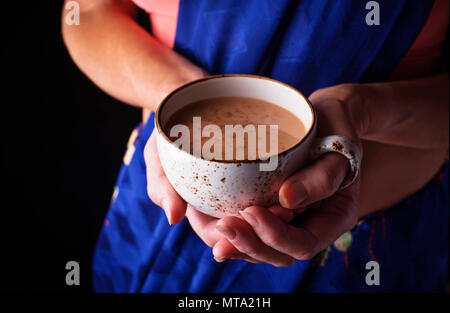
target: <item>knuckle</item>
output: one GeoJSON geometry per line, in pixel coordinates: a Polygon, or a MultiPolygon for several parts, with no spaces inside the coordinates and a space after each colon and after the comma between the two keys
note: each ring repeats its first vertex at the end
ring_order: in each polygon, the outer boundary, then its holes
{"type": "Polygon", "coordinates": [[[287,238],[288,236],[288,228],[285,224],[281,224],[282,226],[275,229],[271,230],[266,233],[266,238],[262,240],[268,245],[274,247],[280,247],[284,245],[289,238],[287,238]]]}
{"type": "Polygon", "coordinates": [[[334,171],[330,168],[328,167],[324,169],[325,181],[330,191],[334,191],[338,187],[339,183],[338,181],[338,177],[334,171]]]}
{"type": "Polygon", "coordinates": [[[337,178],[331,170],[325,167],[321,174],[321,182],[319,186],[321,194],[325,197],[329,197],[330,196],[334,193],[337,188],[336,186],[337,184],[337,178]]]}
{"type": "Polygon", "coordinates": [[[267,240],[269,245],[273,247],[276,246],[280,246],[281,243],[282,245],[283,240],[282,235],[278,232],[273,232],[268,236],[267,240]]]}
{"type": "Polygon", "coordinates": [[[257,259],[258,253],[256,248],[252,245],[247,245],[249,246],[244,247],[242,252],[246,254],[247,255],[252,258],[257,259]]]}
{"type": "Polygon", "coordinates": [[[336,101],[335,105],[340,108],[339,109],[339,110],[344,111],[346,106],[346,100],[341,98],[342,97],[340,97],[336,99],[336,101]]]}

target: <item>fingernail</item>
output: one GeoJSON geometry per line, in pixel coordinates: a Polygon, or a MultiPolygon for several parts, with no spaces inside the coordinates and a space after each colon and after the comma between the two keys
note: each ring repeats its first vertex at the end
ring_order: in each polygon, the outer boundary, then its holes
{"type": "Polygon", "coordinates": [[[226,260],[226,258],[218,258],[214,257],[214,260],[219,263],[220,263],[226,260]]]}
{"type": "MultiPolygon", "coordinates": [[[[279,201],[281,206],[285,208],[292,209],[297,207],[307,200],[307,193],[306,189],[304,185],[301,181],[295,181],[290,185],[288,189],[290,190],[292,194],[288,197],[287,198],[285,192],[281,192],[279,195],[279,201]]],[[[285,191],[286,189],[282,190],[285,191]]]]}
{"type": "Polygon", "coordinates": [[[257,224],[257,220],[254,215],[251,214],[242,210],[239,211],[239,212],[246,221],[253,226],[256,226],[257,224]]]}
{"type": "Polygon", "coordinates": [[[226,236],[228,238],[226,239],[232,240],[236,237],[236,233],[231,229],[225,226],[221,225],[216,225],[216,229],[226,236]]]}

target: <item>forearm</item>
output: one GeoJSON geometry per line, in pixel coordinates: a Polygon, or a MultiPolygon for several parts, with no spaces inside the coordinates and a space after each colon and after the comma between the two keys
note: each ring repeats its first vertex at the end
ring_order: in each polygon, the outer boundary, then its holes
{"type": "Polygon", "coordinates": [[[399,146],[424,149],[448,149],[449,141],[449,114],[448,73],[418,79],[370,84],[355,85],[357,98],[349,101],[350,111],[356,119],[362,119],[358,132],[363,139],[399,146]]]}
{"type": "Polygon", "coordinates": [[[375,211],[389,208],[417,191],[430,181],[435,175],[443,163],[447,154],[447,149],[418,149],[396,146],[370,141],[363,140],[364,157],[362,163],[361,174],[360,217],[375,211]]]}
{"type": "Polygon", "coordinates": [[[382,209],[388,208],[414,193],[430,181],[443,163],[448,152],[448,130],[449,124],[448,109],[449,105],[448,90],[448,73],[415,80],[356,85],[358,101],[349,100],[349,110],[352,116],[359,116],[358,132],[363,140],[363,149],[364,153],[361,172],[361,185],[360,216],[382,209]]]}
{"type": "Polygon", "coordinates": [[[71,26],[64,23],[64,13],[63,17],[62,30],[64,40],[71,56],[80,69],[98,86],[113,97],[129,104],[154,110],[161,100],[174,88],[186,82],[197,78],[202,75],[202,71],[198,68],[169,48],[162,45],[135,22],[129,8],[120,1],[92,0],[79,1],[80,5],[80,26],[71,26]]]}

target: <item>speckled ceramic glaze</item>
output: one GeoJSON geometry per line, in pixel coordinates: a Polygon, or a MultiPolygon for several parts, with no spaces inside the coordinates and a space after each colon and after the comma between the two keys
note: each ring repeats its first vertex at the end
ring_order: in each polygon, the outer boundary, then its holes
{"type": "Polygon", "coordinates": [[[174,91],[162,102],[157,111],[155,122],[156,126],[158,151],[161,163],[168,179],[174,188],[186,202],[205,213],[215,217],[221,217],[225,215],[235,215],[241,210],[251,205],[258,205],[267,206],[278,201],[278,191],[283,181],[303,165],[308,158],[310,149],[315,137],[315,116],[311,105],[303,95],[293,88],[280,82],[263,77],[243,75],[221,75],[208,77],[185,85],[174,91]],[[276,104],[295,114],[303,123],[307,131],[305,137],[295,146],[277,156],[278,165],[274,171],[261,171],[260,164],[269,161],[212,161],[199,158],[180,149],[171,142],[161,127],[173,113],[182,107],[195,101],[224,96],[247,97],[261,99],[276,104]]]}

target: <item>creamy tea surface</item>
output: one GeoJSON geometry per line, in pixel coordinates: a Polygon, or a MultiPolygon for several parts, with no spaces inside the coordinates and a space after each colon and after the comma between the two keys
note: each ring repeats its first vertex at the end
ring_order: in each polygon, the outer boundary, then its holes
{"type": "Polygon", "coordinates": [[[199,147],[205,148],[212,153],[217,149],[222,150],[211,159],[230,160],[230,155],[225,152],[232,151],[232,160],[251,160],[272,154],[276,145],[278,154],[285,151],[297,144],[305,136],[306,130],[302,122],[291,112],[277,105],[260,99],[240,97],[221,97],[219,98],[212,98],[191,103],[174,113],[163,127],[167,135],[174,141],[181,137],[183,133],[174,131],[181,128],[173,128],[177,125],[184,125],[188,127],[190,136],[188,152],[193,153],[195,142],[201,140],[199,147]],[[198,133],[203,136],[194,138],[194,126],[198,129],[198,133]],[[277,132],[272,131],[269,125],[276,125],[278,128],[277,132]],[[257,152],[265,150],[262,154],[257,152]],[[227,139],[227,134],[232,134],[227,139]],[[265,147],[259,147],[265,143],[265,147]],[[239,151],[243,152],[239,157],[239,151]]]}

